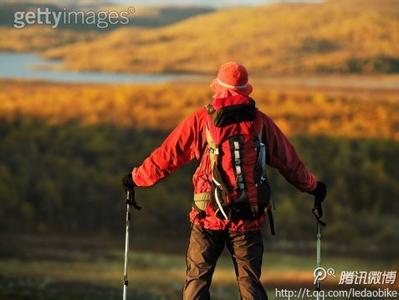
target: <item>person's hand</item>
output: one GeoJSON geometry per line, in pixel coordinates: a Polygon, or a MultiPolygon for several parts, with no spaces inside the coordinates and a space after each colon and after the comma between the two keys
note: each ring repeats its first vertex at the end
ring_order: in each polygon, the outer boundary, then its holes
{"type": "Polygon", "coordinates": [[[317,200],[319,202],[323,202],[326,196],[327,192],[327,188],[325,183],[320,181],[318,181],[315,189],[309,193],[313,195],[314,195],[316,201],[317,200]]]}
{"type": "Polygon", "coordinates": [[[132,178],[132,174],[130,173],[122,177],[122,183],[124,187],[126,192],[129,192],[128,198],[126,200],[127,203],[131,205],[136,209],[140,210],[142,208],[136,203],[135,198],[135,189],[136,185],[133,180],[132,178]]]}
{"type": "Polygon", "coordinates": [[[126,192],[129,192],[130,195],[129,199],[134,199],[135,197],[135,193],[134,189],[136,185],[135,184],[132,178],[132,174],[130,173],[122,177],[122,183],[124,187],[126,192]]]}
{"type": "Polygon", "coordinates": [[[324,200],[326,196],[327,192],[327,188],[325,183],[323,182],[318,181],[316,187],[313,191],[309,192],[311,194],[314,196],[314,206],[313,213],[315,214],[316,218],[320,219],[323,215],[323,212],[322,203],[324,200]]]}

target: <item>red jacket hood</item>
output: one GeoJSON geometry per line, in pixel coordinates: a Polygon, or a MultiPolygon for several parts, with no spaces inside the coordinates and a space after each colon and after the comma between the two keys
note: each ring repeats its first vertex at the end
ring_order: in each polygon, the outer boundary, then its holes
{"type": "Polygon", "coordinates": [[[240,95],[235,95],[233,96],[226,97],[224,98],[220,98],[214,99],[211,103],[212,106],[217,110],[221,109],[228,106],[235,105],[245,104],[250,105],[248,104],[253,104],[256,102],[251,98],[246,96],[240,95]]]}

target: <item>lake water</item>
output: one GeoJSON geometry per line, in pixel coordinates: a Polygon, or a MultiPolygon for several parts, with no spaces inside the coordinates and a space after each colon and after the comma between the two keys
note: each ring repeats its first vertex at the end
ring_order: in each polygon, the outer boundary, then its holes
{"type": "MultiPolygon", "coordinates": [[[[174,81],[187,81],[209,82],[213,77],[189,74],[138,74],[116,73],[88,72],[79,72],[59,70],[51,70],[55,67],[58,68],[62,67],[61,61],[50,61],[42,58],[36,54],[28,53],[22,53],[0,52],[0,78],[17,79],[43,80],[56,82],[83,83],[142,83],[146,84],[167,82],[174,81]],[[47,65],[47,69],[42,67],[47,65]]],[[[399,89],[399,76],[347,76],[342,75],[333,77],[325,76],[274,77],[270,76],[251,78],[256,85],[267,86],[277,86],[281,87],[288,86],[307,87],[311,88],[322,87],[327,87],[336,89],[343,88],[376,89],[399,89]]]]}
{"type": "Polygon", "coordinates": [[[0,78],[17,79],[30,79],[60,82],[93,83],[158,83],[182,80],[186,81],[198,78],[198,76],[194,75],[166,74],[137,74],[115,73],[89,72],[59,71],[51,70],[51,67],[61,66],[61,62],[57,61],[51,61],[45,60],[38,55],[30,53],[22,53],[0,52],[0,78]],[[42,67],[47,65],[47,69],[42,67]]]}

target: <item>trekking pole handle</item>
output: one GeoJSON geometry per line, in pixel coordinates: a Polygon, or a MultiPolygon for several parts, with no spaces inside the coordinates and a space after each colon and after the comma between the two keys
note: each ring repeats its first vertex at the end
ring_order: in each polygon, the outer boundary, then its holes
{"type": "Polygon", "coordinates": [[[135,199],[134,194],[134,190],[132,194],[131,191],[127,189],[126,190],[126,204],[130,205],[137,210],[141,210],[142,208],[142,207],[138,205],[135,199]]]}

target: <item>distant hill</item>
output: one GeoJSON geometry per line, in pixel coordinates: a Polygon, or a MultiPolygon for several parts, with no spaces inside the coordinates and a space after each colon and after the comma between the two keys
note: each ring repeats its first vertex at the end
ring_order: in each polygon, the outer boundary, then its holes
{"type": "Polygon", "coordinates": [[[63,30],[55,30],[50,27],[31,26],[24,29],[19,29],[4,27],[0,27],[0,51],[23,52],[38,52],[46,50],[46,49],[59,47],[64,45],[68,45],[80,42],[81,43],[87,43],[97,37],[100,33],[92,32],[75,32],[77,31],[67,29],[63,30]]]}
{"type": "Polygon", "coordinates": [[[127,28],[118,29],[89,43],[77,43],[46,51],[46,57],[64,59],[67,67],[79,70],[93,70],[121,72],[172,72],[213,73],[217,65],[228,60],[238,60],[249,66],[253,73],[262,74],[329,73],[399,73],[399,1],[393,0],[336,0],[318,4],[277,4],[254,7],[226,9],[209,14],[197,16],[169,26],[150,30],[127,28]]]}
{"type": "MultiPolygon", "coordinates": [[[[0,4],[0,51],[31,52],[38,52],[62,46],[78,43],[85,44],[94,39],[101,39],[100,35],[105,34],[122,25],[120,24],[111,25],[107,28],[99,29],[95,25],[69,24],[64,25],[62,24],[56,29],[51,28],[51,26],[27,26],[22,29],[13,28],[14,24],[14,14],[18,11],[35,11],[39,8],[47,8],[53,11],[63,11],[63,6],[58,3],[54,0],[34,0],[28,1],[6,0],[0,4]]],[[[205,14],[214,11],[214,8],[207,7],[193,6],[178,7],[178,6],[135,6],[135,12],[127,26],[138,28],[144,28],[159,27],[175,23],[200,14],[205,14]]],[[[90,0],[84,1],[71,1],[64,4],[69,11],[86,11],[90,10],[103,11],[125,11],[128,6],[120,6],[99,1],[90,0]]]]}

